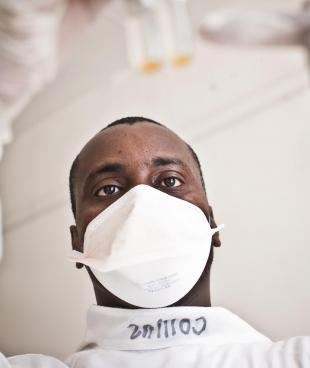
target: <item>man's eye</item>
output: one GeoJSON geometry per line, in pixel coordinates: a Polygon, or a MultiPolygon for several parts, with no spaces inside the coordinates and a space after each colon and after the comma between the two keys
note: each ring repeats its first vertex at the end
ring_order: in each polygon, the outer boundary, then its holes
{"type": "Polygon", "coordinates": [[[105,185],[96,192],[96,195],[99,196],[106,196],[114,194],[118,192],[119,190],[119,188],[115,185],[105,185]]]}
{"type": "Polygon", "coordinates": [[[174,177],[170,177],[163,179],[161,182],[161,186],[166,187],[177,187],[181,185],[182,185],[181,181],[178,179],[174,177]]]}

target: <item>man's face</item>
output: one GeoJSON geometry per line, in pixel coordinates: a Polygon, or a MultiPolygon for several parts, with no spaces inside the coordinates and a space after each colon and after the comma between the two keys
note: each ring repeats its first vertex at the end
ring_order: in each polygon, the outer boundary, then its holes
{"type": "Polygon", "coordinates": [[[95,217],[132,188],[140,184],[149,185],[168,194],[185,200],[199,207],[209,219],[212,214],[202,185],[198,167],[185,143],[176,135],[168,129],[151,123],[137,123],[133,125],[124,124],[112,127],[96,135],[81,151],[74,190],[76,199],[76,226],[71,226],[72,244],[74,249],[82,251],[84,234],[87,226],[95,217]]]}

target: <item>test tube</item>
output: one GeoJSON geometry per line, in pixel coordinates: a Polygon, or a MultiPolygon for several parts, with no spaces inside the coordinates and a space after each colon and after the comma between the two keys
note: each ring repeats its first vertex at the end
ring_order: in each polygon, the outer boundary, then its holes
{"type": "Polygon", "coordinates": [[[172,27],[171,29],[173,36],[173,43],[171,59],[171,63],[175,66],[181,66],[188,63],[192,57],[194,48],[192,27],[191,24],[190,17],[187,0],[168,0],[170,5],[171,13],[171,23],[172,27]]]}
{"type": "Polygon", "coordinates": [[[147,73],[155,72],[162,64],[163,52],[161,42],[160,28],[158,22],[158,15],[156,9],[156,0],[127,0],[126,4],[128,8],[128,15],[125,21],[125,34],[127,41],[128,56],[131,64],[141,70],[147,73]]]}

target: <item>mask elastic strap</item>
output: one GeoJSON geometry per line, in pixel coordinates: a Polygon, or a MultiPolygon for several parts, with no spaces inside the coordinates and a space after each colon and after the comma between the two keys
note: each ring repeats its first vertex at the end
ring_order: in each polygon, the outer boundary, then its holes
{"type": "Polygon", "coordinates": [[[224,224],[219,225],[218,227],[214,228],[211,229],[211,231],[212,235],[217,232],[221,230],[224,226],[224,224]]]}

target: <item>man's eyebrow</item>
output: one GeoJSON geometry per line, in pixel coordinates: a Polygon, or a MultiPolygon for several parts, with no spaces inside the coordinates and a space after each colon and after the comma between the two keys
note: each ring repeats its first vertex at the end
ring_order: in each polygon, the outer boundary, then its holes
{"type": "MultiPolygon", "coordinates": [[[[126,170],[126,166],[123,164],[117,162],[113,162],[111,163],[107,163],[100,165],[91,171],[87,176],[85,180],[85,185],[86,185],[93,179],[97,176],[104,173],[116,173],[123,172],[126,170]]],[[[161,166],[176,165],[186,167],[188,166],[181,160],[176,158],[159,157],[156,157],[151,160],[152,167],[153,166],[161,166]]]]}
{"type": "Polygon", "coordinates": [[[157,157],[156,157],[152,159],[152,165],[155,166],[159,166],[176,165],[186,167],[188,166],[181,160],[176,158],[157,157]]]}
{"type": "Polygon", "coordinates": [[[100,165],[94,169],[88,174],[86,178],[85,183],[86,184],[92,180],[95,177],[101,174],[106,173],[118,173],[124,171],[125,171],[126,168],[125,165],[116,162],[114,163],[108,163],[100,165]]]}

